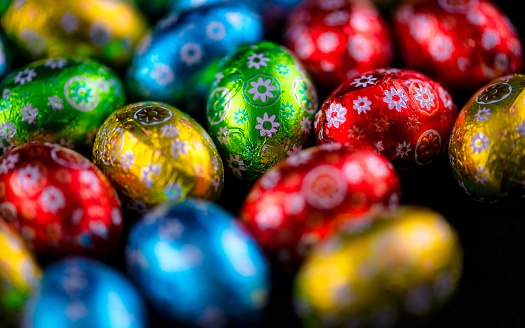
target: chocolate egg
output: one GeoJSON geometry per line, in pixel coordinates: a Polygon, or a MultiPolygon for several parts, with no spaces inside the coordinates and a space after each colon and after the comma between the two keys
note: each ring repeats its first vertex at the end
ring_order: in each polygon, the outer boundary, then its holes
{"type": "Polygon", "coordinates": [[[298,149],[308,145],[311,138],[313,116],[317,110],[317,94],[315,88],[301,63],[285,48],[271,42],[262,42],[257,44],[242,46],[226,57],[219,69],[218,77],[212,87],[207,104],[207,123],[208,131],[218,147],[222,157],[227,163],[227,169],[235,176],[245,180],[254,180],[274,165],[298,149]]]}
{"type": "Polygon", "coordinates": [[[26,246],[22,238],[2,220],[4,220],[0,215],[0,316],[0,325],[10,326],[18,321],[18,317],[23,305],[34,289],[40,282],[41,271],[33,256],[26,246]]]}
{"type": "Polygon", "coordinates": [[[525,158],[525,110],[524,97],[525,75],[517,74],[502,77],[492,81],[473,95],[471,99],[465,104],[456,121],[450,141],[449,154],[452,171],[460,186],[471,199],[488,203],[503,203],[521,201],[525,198],[525,169],[523,165],[525,158]]]}
{"type": "Polygon", "coordinates": [[[32,142],[10,150],[0,158],[0,213],[9,224],[17,230],[32,247],[36,253],[54,257],[75,254],[84,254],[96,256],[106,254],[118,245],[123,228],[121,205],[116,192],[108,180],[98,168],[84,157],[72,150],[54,144],[38,142],[32,142]]]}
{"type": "Polygon", "coordinates": [[[231,215],[218,206],[210,202],[199,200],[187,200],[179,204],[170,206],[162,205],[147,214],[131,228],[126,247],[126,261],[129,273],[150,302],[154,310],[163,318],[190,327],[249,327],[258,323],[266,306],[269,289],[269,267],[258,246],[231,215]]]}
{"type": "Polygon", "coordinates": [[[79,57],[61,58],[57,57],[40,60],[12,72],[5,77],[0,84],[0,91],[2,95],[0,102],[0,155],[13,147],[31,141],[47,141],[78,149],[90,147],[98,128],[111,113],[119,106],[124,104],[125,98],[122,84],[116,74],[108,68],[93,60],[79,57]]]}
{"type": "Polygon", "coordinates": [[[217,149],[205,130],[188,115],[169,105],[157,102],[139,102],[120,107],[106,121],[98,132],[93,150],[93,160],[107,176],[129,204],[132,209],[141,212],[164,202],[177,202],[189,197],[217,200],[221,195],[223,184],[223,165],[217,149]]]}
{"type": "Polygon", "coordinates": [[[152,100],[165,102],[173,105],[190,114],[197,119],[204,117],[204,109],[209,89],[217,72],[217,63],[225,54],[236,49],[240,44],[256,42],[262,37],[262,21],[256,13],[247,7],[232,3],[224,3],[204,6],[180,13],[173,13],[159,22],[151,35],[146,37],[136,51],[130,68],[127,74],[127,84],[132,98],[136,100],[152,100]]]}
{"type": "Polygon", "coordinates": [[[14,0],[1,18],[2,26],[8,36],[12,39],[34,60],[46,57],[65,56],[76,55],[95,58],[117,67],[121,67],[128,63],[134,48],[142,37],[149,30],[146,21],[142,14],[127,0],[114,0],[110,1],[102,0],[66,1],[58,0],[14,0]]]}
{"type": "Polygon", "coordinates": [[[145,304],[137,290],[124,275],[108,266],[95,260],[78,256],[67,258],[46,267],[40,287],[35,292],[27,302],[25,306],[20,326],[37,328],[54,327],[70,328],[77,327],[122,328],[144,328],[148,326],[145,304]]]}
{"type": "Polygon", "coordinates": [[[394,212],[385,212],[377,215],[366,224],[350,226],[331,236],[314,248],[296,276],[294,283],[294,294],[296,310],[304,325],[308,327],[405,327],[415,323],[420,318],[429,316],[444,305],[451,297],[457,286],[462,273],[462,249],[455,231],[441,215],[429,209],[405,205],[394,212]]]}
{"type": "Polygon", "coordinates": [[[448,92],[438,83],[420,73],[405,69],[380,69],[366,72],[360,77],[348,80],[335,90],[325,102],[320,111],[316,114],[315,129],[318,144],[333,142],[348,143],[357,147],[374,151],[390,160],[400,170],[406,170],[411,167],[427,165],[446,151],[450,134],[457,114],[457,110],[448,92]]]}
{"type": "Polygon", "coordinates": [[[382,208],[394,208],[398,205],[400,192],[400,182],[392,164],[372,151],[362,150],[337,144],[326,144],[298,152],[268,171],[257,181],[248,194],[242,207],[240,216],[244,223],[267,254],[285,264],[296,264],[304,258],[311,247],[340,225],[349,221],[359,221],[361,216],[369,214],[382,208]]]}

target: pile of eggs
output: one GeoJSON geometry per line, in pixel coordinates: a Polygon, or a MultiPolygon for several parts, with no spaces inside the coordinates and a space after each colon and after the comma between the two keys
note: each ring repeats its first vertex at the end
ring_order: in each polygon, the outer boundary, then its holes
{"type": "Polygon", "coordinates": [[[524,199],[525,115],[522,46],[510,20],[488,0],[433,0],[405,2],[344,0],[192,1],[14,0],[8,5],[0,4],[1,27],[0,41],[0,326],[47,327],[147,327],[153,319],[190,327],[249,327],[263,322],[272,293],[292,295],[295,313],[308,327],[396,326],[435,314],[453,295],[462,276],[463,250],[455,229],[437,210],[401,203],[402,176],[418,169],[432,175],[435,167],[429,164],[448,154],[451,172],[469,199],[498,204],[524,199]],[[272,278],[274,271],[293,276],[293,291],[273,291],[272,278]],[[473,95],[460,111],[453,100],[462,91],[473,95]],[[403,67],[393,68],[397,39],[403,67]],[[391,11],[392,21],[385,20],[377,6],[391,11]],[[225,209],[233,201],[240,205],[238,209],[225,209]]]}

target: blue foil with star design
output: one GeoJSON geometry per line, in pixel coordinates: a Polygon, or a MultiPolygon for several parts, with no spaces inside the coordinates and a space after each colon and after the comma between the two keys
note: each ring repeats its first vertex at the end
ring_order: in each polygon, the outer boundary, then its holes
{"type": "Polygon", "coordinates": [[[112,268],[100,262],[84,257],[77,256],[64,259],[50,265],[45,269],[43,278],[40,286],[26,303],[21,321],[21,327],[43,328],[56,327],[66,328],[71,327],[124,328],[138,328],[147,327],[147,315],[145,305],[138,291],[124,275],[112,268]]]}
{"type": "Polygon", "coordinates": [[[257,244],[230,214],[214,203],[194,199],[190,199],[176,205],[162,205],[151,211],[132,227],[127,241],[126,258],[129,273],[151,303],[154,309],[160,316],[184,325],[206,327],[246,327],[257,323],[266,305],[269,286],[269,267],[257,244]]]}
{"type": "Polygon", "coordinates": [[[153,100],[165,102],[178,107],[197,119],[204,114],[206,98],[209,88],[215,77],[218,61],[228,52],[236,49],[239,45],[258,41],[262,37],[263,29],[261,18],[252,10],[244,6],[232,3],[225,3],[199,7],[179,14],[175,13],[168,15],[157,24],[152,33],[144,38],[137,48],[127,75],[127,81],[130,97],[136,100],[153,100]]]}

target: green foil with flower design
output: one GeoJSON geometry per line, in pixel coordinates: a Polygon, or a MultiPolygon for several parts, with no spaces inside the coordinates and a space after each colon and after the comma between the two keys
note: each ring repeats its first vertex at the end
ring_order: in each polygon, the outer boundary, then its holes
{"type": "Polygon", "coordinates": [[[122,83],[114,72],[105,66],[93,60],[79,57],[71,58],[50,58],[34,62],[7,75],[0,84],[0,155],[13,147],[31,141],[44,141],[56,143],[72,148],[87,148],[91,146],[98,129],[109,115],[119,106],[123,105],[126,101],[122,83]]]}
{"type": "Polygon", "coordinates": [[[318,106],[316,89],[301,63],[296,59],[288,49],[271,42],[262,42],[257,44],[240,46],[235,52],[224,58],[210,92],[207,104],[207,128],[220,152],[226,167],[234,175],[245,180],[255,180],[275,164],[310,144],[313,118],[318,106]]]}
{"type": "Polygon", "coordinates": [[[474,200],[489,203],[505,203],[525,200],[525,76],[519,73],[498,78],[479,90],[466,104],[457,118],[450,141],[449,152],[450,164],[460,187],[474,200]]]}

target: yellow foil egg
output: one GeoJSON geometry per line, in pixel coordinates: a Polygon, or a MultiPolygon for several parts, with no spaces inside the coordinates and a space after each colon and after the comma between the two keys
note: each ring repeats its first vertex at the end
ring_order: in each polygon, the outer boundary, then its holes
{"type": "Polygon", "coordinates": [[[116,66],[124,66],[131,57],[133,49],[149,29],[145,18],[142,14],[131,2],[124,0],[77,0],[73,1],[55,0],[14,0],[2,17],[2,25],[6,33],[12,39],[34,59],[46,57],[70,55],[78,55],[95,58],[116,66]]]}
{"type": "Polygon", "coordinates": [[[419,207],[405,206],[393,212],[383,212],[365,225],[351,226],[346,230],[331,236],[323,243],[315,247],[299,271],[294,283],[294,294],[297,312],[307,327],[395,326],[409,319],[426,316],[445,302],[453,294],[462,273],[462,250],[455,231],[441,215],[429,209],[419,207]]]}
{"type": "Polygon", "coordinates": [[[223,164],[216,148],[206,131],[188,115],[169,105],[158,102],[139,102],[118,108],[104,123],[97,134],[93,151],[93,161],[106,175],[117,189],[126,197],[131,208],[143,212],[152,207],[168,201],[178,202],[188,197],[216,200],[220,197],[224,181],[223,164]]]}
{"type": "MultiPolygon", "coordinates": [[[[0,216],[0,326],[12,324],[16,321],[22,307],[27,299],[31,294],[34,288],[40,283],[41,271],[32,255],[26,247],[21,237],[5,223],[0,216]]],[[[0,202],[0,213],[4,210],[3,206],[0,202]]]]}

